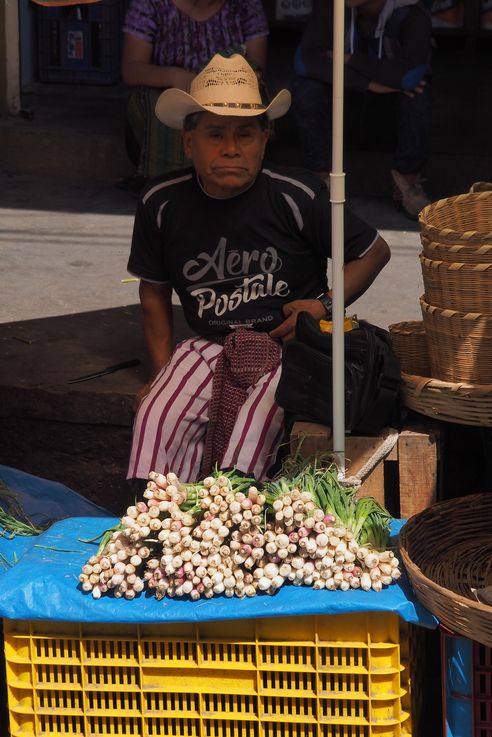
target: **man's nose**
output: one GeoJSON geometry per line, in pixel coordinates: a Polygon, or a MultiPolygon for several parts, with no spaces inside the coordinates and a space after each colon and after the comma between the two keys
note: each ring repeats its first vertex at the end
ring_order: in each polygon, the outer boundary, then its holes
{"type": "Polygon", "coordinates": [[[238,154],[238,144],[236,136],[232,133],[227,133],[224,138],[223,149],[224,155],[230,156],[234,156],[238,154]]]}

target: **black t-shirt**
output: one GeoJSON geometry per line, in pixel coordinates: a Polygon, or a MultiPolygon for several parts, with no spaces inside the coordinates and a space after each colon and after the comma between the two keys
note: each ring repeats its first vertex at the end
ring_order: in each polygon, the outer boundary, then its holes
{"type": "MultiPolygon", "coordinates": [[[[247,326],[260,330],[271,330],[283,321],[282,305],[295,299],[314,298],[327,289],[327,260],[331,253],[331,209],[328,190],[321,179],[305,171],[265,165],[248,191],[227,199],[214,199],[204,192],[192,169],[154,180],[143,193],[136,214],[128,271],[142,280],[159,283],[170,282],[181,301],[187,322],[196,333],[205,337],[227,333],[234,327],[247,326]]],[[[365,253],[377,237],[377,233],[346,209],[345,214],[345,261],[356,259],[365,253]]]]}

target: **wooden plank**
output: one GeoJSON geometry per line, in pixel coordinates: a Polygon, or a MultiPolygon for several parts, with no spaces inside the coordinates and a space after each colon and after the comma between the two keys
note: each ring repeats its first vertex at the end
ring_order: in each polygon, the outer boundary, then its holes
{"type": "Polygon", "coordinates": [[[435,503],[437,496],[438,444],[438,436],[434,433],[422,433],[410,431],[403,431],[400,435],[398,446],[399,483],[400,495],[400,518],[405,519],[435,503]]]}
{"type": "MultiPolygon", "coordinates": [[[[346,477],[355,476],[378,450],[383,441],[383,437],[366,437],[348,436],[346,440],[346,477]]],[[[374,496],[380,503],[385,504],[384,471],[384,461],[380,460],[375,466],[363,482],[358,493],[361,496],[374,496]]]]}
{"type": "Polygon", "coordinates": [[[295,454],[301,444],[302,451],[303,455],[308,456],[328,452],[332,450],[332,441],[331,428],[327,426],[316,423],[304,422],[294,422],[290,437],[290,452],[295,454]]]}
{"type": "MultiPolygon", "coordinates": [[[[331,452],[333,448],[331,430],[328,426],[315,423],[295,422],[291,434],[291,452],[295,452],[301,442],[302,453],[307,456],[323,453],[331,452]]],[[[354,475],[358,472],[378,449],[382,441],[381,437],[364,437],[348,436],[346,440],[346,473],[347,477],[354,475]]],[[[384,465],[380,461],[369,475],[361,487],[359,494],[373,496],[384,504],[384,465]]]]}
{"type": "MultiPolygon", "coordinates": [[[[363,482],[358,494],[373,496],[384,505],[388,507],[387,493],[391,496],[396,513],[399,508],[399,516],[404,519],[426,508],[436,501],[437,492],[438,463],[440,455],[440,429],[435,423],[430,422],[428,427],[424,424],[402,430],[395,446],[381,462],[380,460],[363,482]],[[384,465],[387,460],[397,462],[398,466],[399,488],[391,495],[391,490],[385,488],[385,478],[384,465]]],[[[302,437],[302,450],[305,455],[313,455],[332,451],[332,438],[330,428],[321,424],[296,422],[291,433],[291,452],[295,452],[302,437]]],[[[346,436],[346,477],[355,476],[379,448],[385,437],[368,437],[346,436]]]]}

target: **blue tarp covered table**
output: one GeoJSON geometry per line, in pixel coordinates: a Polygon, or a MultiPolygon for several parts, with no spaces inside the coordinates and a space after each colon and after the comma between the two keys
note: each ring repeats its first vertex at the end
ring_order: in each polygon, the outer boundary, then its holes
{"type": "MultiPolygon", "coordinates": [[[[365,611],[394,612],[406,621],[430,628],[436,627],[438,622],[416,599],[405,575],[399,581],[380,592],[356,590],[342,591],[313,590],[307,587],[284,586],[274,596],[262,595],[245,599],[220,597],[196,602],[165,598],[159,601],[145,592],[132,601],[105,596],[98,600],[80,590],[78,579],[82,566],[97,548],[97,543],[80,542],[98,536],[119,521],[102,508],[98,507],[64,486],[0,466],[0,476],[10,488],[21,493],[21,504],[35,522],[57,517],[58,521],[39,536],[27,538],[0,539],[0,551],[8,560],[19,559],[15,565],[0,575],[0,617],[8,619],[72,621],[79,622],[110,622],[144,624],[171,622],[213,621],[278,616],[331,615],[365,611]]],[[[392,544],[396,543],[398,533],[405,521],[394,520],[392,524],[392,544]]]]}

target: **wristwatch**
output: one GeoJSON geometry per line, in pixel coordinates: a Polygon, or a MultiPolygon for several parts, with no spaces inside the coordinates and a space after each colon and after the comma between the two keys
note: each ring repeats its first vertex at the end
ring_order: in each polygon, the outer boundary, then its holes
{"type": "Polygon", "coordinates": [[[327,319],[331,319],[332,315],[332,298],[325,293],[321,293],[316,299],[320,301],[323,306],[325,310],[326,316],[327,319]]]}

